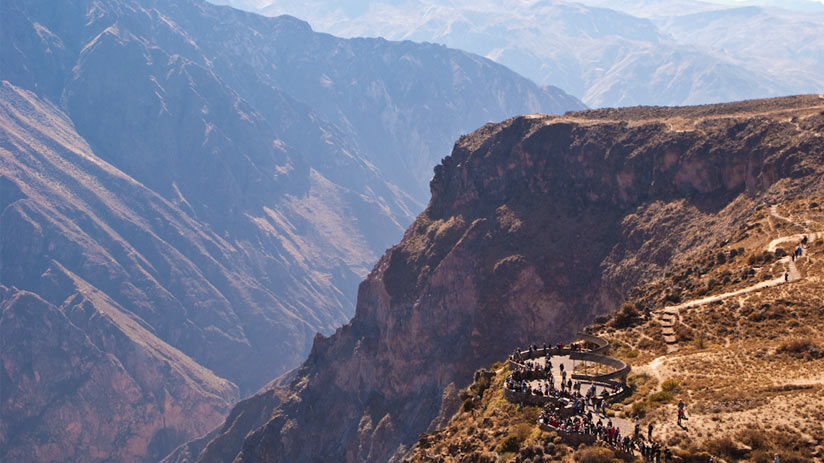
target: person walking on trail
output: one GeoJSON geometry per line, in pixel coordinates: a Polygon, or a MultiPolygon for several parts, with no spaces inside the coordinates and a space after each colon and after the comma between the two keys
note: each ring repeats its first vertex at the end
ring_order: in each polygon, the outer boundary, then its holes
{"type": "Polygon", "coordinates": [[[649,423],[648,428],[648,439],[651,443],[652,440],[653,424],[651,423],[649,423]]]}
{"type": "Polygon", "coordinates": [[[788,276],[789,276],[788,272],[785,272],[784,277],[785,282],[788,282],[788,276]]]}
{"type": "Polygon", "coordinates": [[[683,425],[682,424],[682,418],[683,420],[685,414],[684,411],[684,404],[683,402],[680,398],[678,404],[678,408],[677,421],[679,426],[683,425]]]}
{"type": "Polygon", "coordinates": [[[634,436],[636,440],[637,440],[640,434],[640,420],[638,416],[636,416],[635,419],[635,423],[634,436]]]}
{"type": "Polygon", "coordinates": [[[776,453],[774,457],[774,463],[780,463],[780,459],[778,454],[776,453]]]}

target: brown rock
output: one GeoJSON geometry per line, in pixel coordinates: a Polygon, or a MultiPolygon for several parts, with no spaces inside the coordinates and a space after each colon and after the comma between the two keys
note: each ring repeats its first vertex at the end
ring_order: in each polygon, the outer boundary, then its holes
{"type": "MultiPolygon", "coordinates": [[[[564,116],[522,117],[482,128],[457,142],[452,154],[436,168],[430,205],[407,231],[402,242],[387,252],[360,286],[356,317],[332,336],[316,338],[312,352],[289,386],[294,396],[277,407],[268,420],[256,423],[235,455],[240,462],[377,461],[397,460],[439,413],[443,388],[470,384],[474,370],[504,357],[520,344],[565,341],[598,315],[615,309],[631,287],[694,255],[700,256],[732,233],[759,203],[821,191],[824,182],[823,105],[817,95],[688,108],[634,108],[568,114],[564,116]],[[785,121],[788,114],[798,116],[798,126],[785,121]]],[[[197,461],[208,461],[208,452],[197,461]]]]}

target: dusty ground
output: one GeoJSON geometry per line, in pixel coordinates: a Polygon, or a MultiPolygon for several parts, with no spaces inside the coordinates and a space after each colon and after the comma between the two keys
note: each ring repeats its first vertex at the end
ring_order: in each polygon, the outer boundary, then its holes
{"type": "MultiPolygon", "coordinates": [[[[729,240],[683,268],[676,269],[636,293],[641,296],[627,302],[631,316],[622,320],[616,315],[589,329],[613,343],[612,355],[634,365],[629,380],[635,393],[611,409],[615,417],[641,416],[644,429],[647,423],[654,423],[654,438],[673,449],[678,462],[726,461],[772,462],[776,452],[783,462],[821,462],[824,449],[824,240],[819,239],[804,249],[804,256],[794,262],[801,279],[729,297],[723,295],[783,276],[789,262],[764,251],[779,237],[824,230],[824,197],[780,204],[771,212],[766,204],[729,240]],[[674,327],[677,351],[667,353],[658,314],[666,308],[715,295],[721,300],[681,309],[674,327]],[[677,400],[684,400],[688,419],[680,426],[676,425],[677,400]]],[[[498,374],[490,381],[477,383],[461,394],[465,404],[444,430],[423,436],[409,461],[456,462],[586,462],[619,461],[617,455],[602,446],[571,448],[551,433],[541,432],[534,424],[539,408],[511,404],[502,398],[502,382],[508,373],[503,365],[495,365],[498,374]]]]}
{"type": "MultiPolygon", "coordinates": [[[[675,325],[678,351],[667,354],[655,318],[628,329],[618,330],[604,326],[598,330],[619,347],[614,354],[634,364],[635,381],[654,385],[626,400],[622,411],[629,415],[636,412],[655,422],[663,440],[695,455],[703,451],[725,460],[772,461],[773,452],[779,453],[784,461],[822,461],[822,444],[824,440],[824,284],[824,243],[820,239],[805,249],[805,255],[795,262],[801,276],[800,280],[680,310],[680,322],[675,325]],[[676,425],[676,401],[685,400],[689,419],[683,428],[676,425]],[[672,394],[659,401],[651,400],[651,395],[660,390],[667,380],[672,394]]],[[[743,247],[744,252],[701,275],[696,281],[723,281],[722,275],[742,275],[755,267],[755,275],[781,276],[787,264],[776,260],[754,264],[751,258],[776,238],[790,234],[824,230],[821,201],[806,200],[778,205],[777,213],[791,222],[771,216],[766,208],[756,215],[743,232],[748,236],[719,248],[726,251],[743,247]]],[[[747,281],[740,280],[714,284],[709,292],[696,283],[682,303],[693,297],[724,293],[747,287],[747,281]]],[[[660,310],[668,304],[662,300],[651,312],[660,310]]],[[[663,287],[674,284],[671,279],[656,286],[663,287]]],[[[749,278],[751,286],[756,280],[767,278],[749,278]]]]}

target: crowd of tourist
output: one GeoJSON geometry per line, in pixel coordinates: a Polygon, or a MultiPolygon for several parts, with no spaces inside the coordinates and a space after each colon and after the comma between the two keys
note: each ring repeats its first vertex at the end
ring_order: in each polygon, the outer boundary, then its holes
{"type": "Polygon", "coordinates": [[[536,358],[536,353],[540,350],[544,351],[546,356],[551,356],[553,350],[558,351],[566,349],[572,351],[580,352],[581,351],[589,350],[593,347],[584,341],[578,341],[571,344],[558,343],[554,347],[545,343],[541,346],[534,344],[529,345],[527,350],[523,351],[519,348],[516,348],[510,358],[510,360],[517,362],[536,358]]]}
{"type": "Polygon", "coordinates": [[[557,354],[561,351],[580,351],[589,350],[597,346],[584,342],[576,342],[568,345],[560,343],[553,347],[544,344],[543,349],[536,345],[530,345],[527,350],[516,349],[510,357],[514,365],[514,371],[506,379],[505,386],[508,390],[541,398],[548,398],[545,401],[576,415],[583,414],[588,407],[605,414],[609,391],[603,387],[599,395],[595,384],[590,383],[589,387],[585,388],[583,382],[573,381],[571,372],[566,372],[564,362],[559,362],[557,375],[553,370],[553,354],[557,354]]]}
{"type": "MultiPolygon", "coordinates": [[[[570,374],[566,371],[563,362],[558,365],[560,379],[556,386],[556,376],[553,372],[552,351],[544,347],[544,362],[535,361],[535,354],[538,349],[537,346],[530,346],[529,351],[522,353],[518,348],[511,358],[517,365],[512,374],[507,377],[505,387],[509,390],[541,397],[553,398],[574,406],[576,413],[584,410],[586,406],[590,406],[605,413],[606,404],[609,394],[606,388],[602,389],[601,394],[596,394],[597,388],[593,383],[582,394],[582,383],[573,380],[570,374]]],[[[573,344],[575,349],[584,349],[584,344],[573,344]]],[[[563,349],[565,345],[559,344],[557,349],[563,349]]]]}
{"type": "MultiPolygon", "coordinates": [[[[672,461],[672,452],[667,448],[652,440],[650,435],[646,441],[641,435],[638,421],[636,420],[635,436],[622,435],[620,428],[614,424],[610,418],[606,423],[600,418],[595,422],[591,412],[577,416],[572,416],[562,419],[550,406],[546,406],[538,418],[539,423],[561,432],[570,433],[575,433],[594,436],[599,441],[617,450],[632,454],[637,450],[645,460],[656,463],[668,463],[672,461]]],[[[650,434],[652,428],[650,424],[650,434]]]]}
{"type": "MultiPolygon", "coordinates": [[[[557,354],[562,350],[582,351],[592,348],[587,343],[579,342],[569,345],[559,344],[553,347],[544,345],[542,349],[535,345],[530,345],[526,351],[517,348],[510,358],[516,367],[506,380],[505,387],[512,391],[550,399],[540,414],[539,423],[561,432],[588,435],[619,451],[633,454],[637,451],[645,460],[656,463],[667,463],[673,460],[671,451],[652,440],[652,424],[650,424],[646,438],[641,434],[638,420],[636,419],[634,436],[624,435],[619,427],[606,417],[606,404],[609,397],[609,388],[603,387],[599,395],[596,384],[573,381],[571,373],[566,371],[562,362],[558,364],[558,373],[553,371],[553,354],[557,354]]],[[[679,404],[679,423],[683,414],[683,405],[679,404]]]]}

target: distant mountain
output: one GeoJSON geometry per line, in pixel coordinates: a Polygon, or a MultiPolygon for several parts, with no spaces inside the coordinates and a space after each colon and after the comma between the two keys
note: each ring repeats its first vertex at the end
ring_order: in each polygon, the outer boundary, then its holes
{"type": "Polygon", "coordinates": [[[387,247],[396,241],[424,203],[433,165],[448,152],[455,138],[482,124],[526,112],[563,112],[583,105],[558,89],[538,86],[490,60],[440,46],[370,39],[346,40],[315,32],[294,17],[267,18],[195,0],[78,0],[59,2],[8,0],[0,3],[0,90],[0,277],[2,384],[0,459],[35,461],[144,461],[214,426],[230,404],[301,362],[317,332],[329,333],[352,317],[357,284],[387,247]]]}
{"type": "Polygon", "coordinates": [[[720,57],[724,56],[755,75],[765,75],[789,92],[807,91],[818,92],[824,90],[824,31],[824,11],[817,13],[795,13],[777,9],[768,9],[756,7],[741,7],[714,11],[674,16],[657,21],[663,31],[683,43],[689,43],[720,57]]]}
{"type": "Polygon", "coordinates": [[[816,11],[815,2],[804,2],[805,12],[755,7],[739,7],[687,0],[673,2],[642,0],[564,2],[559,0],[529,0],[514,2],[495,0],[440,2],[433,0],[334,2],[326,0],[215,0],[270,15],[290,14],[306,19],[318,29],[346,37],[371,36],[442,43],[486,56],[540,83],[558,85],[593,107],[615,106],[700,104],[821,91],[824,86],[824,47],[824,12],[816,11]]]}
{"type": "MultiPolygon", "coordinates": [[[[105,453],[121,462],[161,457],[178,440],[206,432],[220,420],[239,395],[236,386],[190,358],[195,352],[170,332],[206,349],[233,347],[205,336],[194,327],[199,317],[229,332],[229,314],[214,313],[222,295],[203,275],[195,263],[210,261],[214,271],[229,260],[216,261],[206,248],[227,250],[227,243],[169,202],[98,157],[77,133],[68,117],[52,104],[4,81],[0,87],[0,208],[0,258],[3,282],[0,286],[0,356],[3,365],[0,440],[3,461],[95,461],[105,453]],[[169,345],[175,341],[191,355],[169,345]]],[[[216,356],[205,351],[197,357],[216,356]]]]}

